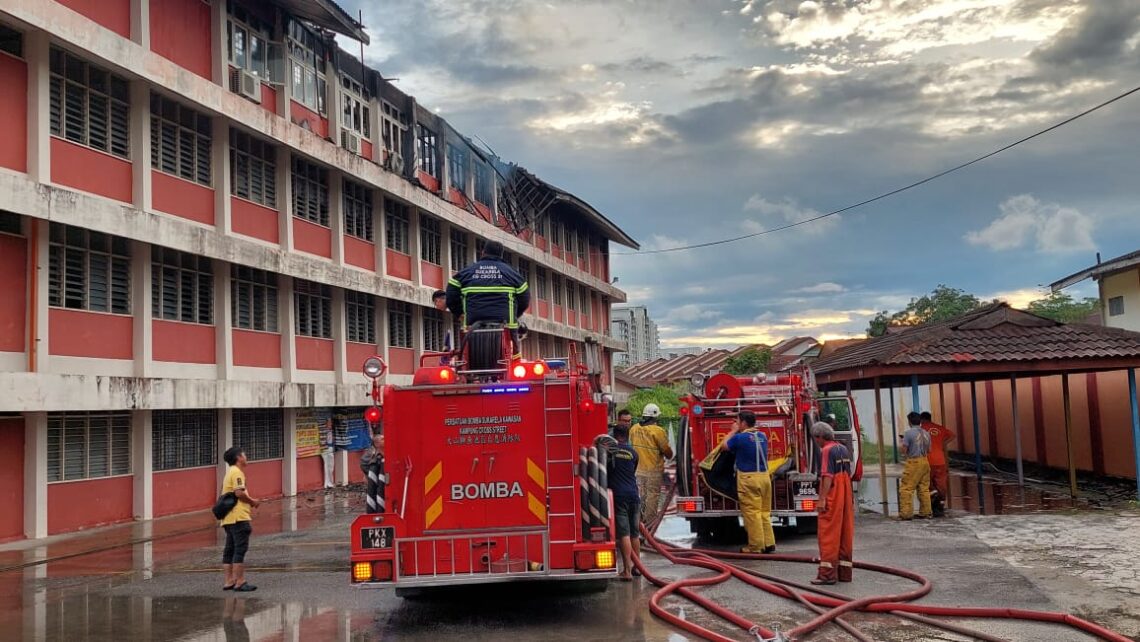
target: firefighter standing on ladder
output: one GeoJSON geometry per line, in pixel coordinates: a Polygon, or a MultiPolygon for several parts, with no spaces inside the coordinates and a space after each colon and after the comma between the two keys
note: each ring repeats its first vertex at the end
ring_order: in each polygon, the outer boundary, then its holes
{"type": "Polygon", "coordinates": [[[484,246],[479,260],[457,272],[449,281],[446,291],[446,302],[449,310],[461,318],[467,327],[479,322],[503,323],[511,331],[513,358],[520,350],[518,318],[529,308],[530,296],[527,281],[510,265],[504,261],[504,246],[496,241],[488,241],[484,246]]]}
{"type": "Polygon", "coordinates": [[[821,450],[820,483],[818,509],[818,536],[820,565],[817,576],[811,583],[819,586],[852,581],[854,514],[851,473],[851,456],[846,447],[834,439],[834,431],[828,423],[818,422],[812,426],[811,433],[816,444],[821,450]]]}
{"type": "Polygon", "coordinates": [[[642,522],[650,528],[657,520],[660,511],[661,491],[664,478],[664,461],[674,456],[664,429],[657,424],[660,414],[660,409],[656,404],[650,403],[643,408],[641,421],[630,429],[630,442],[639,455],[636,477],[642,504],[642,522]]]}
{"type": "Polygon", "coordinates": [[[756,428],[756,416],[752,411],[744,410],[739,413],[731,431],[721,445],[733,453],[735,457],[738,502],[748,537],[748,545],[740,550],[750,553],[771,553],[776,551],[774,530],[771,521],[772,499],[772,484],[768,469],[768,438],[756,428]]]}

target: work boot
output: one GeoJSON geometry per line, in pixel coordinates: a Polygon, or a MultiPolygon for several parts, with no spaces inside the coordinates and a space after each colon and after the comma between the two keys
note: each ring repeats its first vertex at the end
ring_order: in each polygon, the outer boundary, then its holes
{"type": "Polygon", "coordinates": [[[832,585],[836,584],[838,580],[835,568],[829,562],[820,562],[817,577],[811,581],[811,584],[816,585],[832,585]]]}
{"type": "Polygon", "coordinates": [[[762,549],[761,553],[766,554],[772,554],[776,552],[776,547],[775,545],[771,545],[762,549]]]}
{"type": "Polygon", "coordinates": [[[853,566],[853,562],[841,560],[839,563],[837,578],[839,582],[852,582],[853,566]]]}

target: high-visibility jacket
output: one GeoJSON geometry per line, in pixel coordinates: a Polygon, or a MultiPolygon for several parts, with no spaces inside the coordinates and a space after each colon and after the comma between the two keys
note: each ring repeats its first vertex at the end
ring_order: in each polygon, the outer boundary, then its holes
{"type": "Polygon", "coordinates": [[[512,266],[498,259],[483,258],[459,271],[448,281],[446,304],[452,313],[462,317],[467,325],[482,321],[505,323],[510,328],[518,328],[518,317],[528,309],[530,296],[527,282],[512,266]]]}

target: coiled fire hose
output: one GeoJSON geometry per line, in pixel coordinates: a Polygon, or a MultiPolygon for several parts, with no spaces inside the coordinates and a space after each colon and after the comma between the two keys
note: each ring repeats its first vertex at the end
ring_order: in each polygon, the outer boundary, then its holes
{"type": "MultiPolygon", "coordinates": [[[[642,535],[653,549],[671,562],[711,570],[716,574],[669,581],[653,575],[641,560],[635,557],[634,564],[645,577],[659,588],[650,599],[650,610],[655,616],[676,627],[706,640],[728,642],[734,640],[665,610],[661,603],[669,595],[676,594],[740,628],[758,639],[767,641],[800,640],[829,623],[834,623],[858,640],[870,639],[841,618],[853,611],[885,613],[980,640],[995,641],[1001,638],[926,616],[1008,619],[1065,625],[1110,642],[1130,642],[1129,638],[1096,624],[1069,614],[1021,609],[974,607],[954,607],[909,603],[930,593],[933,587],[929,580],[913,571],[865,562],[854,562],[855,568],[891,575],[915,582],[919,587],[901,593],[853,599],[827,590],[796,583],[740,566],[726,560],[763,560],[818,565],[819,558],[802,555],[739,553],[697,549],[684,549],[659,541],[654,534],[664,515],[653,524],[641,526],[642,535]],[[691,590],[696,587],[720,584],[733,577],[749,585],[777,596],[795,600],[817,614],[814,618],[784,633],[770,630],[691,590]]],[[[666,506],[671,502],[675,491],[675,483],[667,495],[666,506]]]]}

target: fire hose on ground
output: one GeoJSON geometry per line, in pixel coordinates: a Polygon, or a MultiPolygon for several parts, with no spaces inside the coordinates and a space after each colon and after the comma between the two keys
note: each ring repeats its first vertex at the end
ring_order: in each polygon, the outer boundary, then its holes
{"type": "MultiPolygon", "coordinates": [[[[1113,642],[1130,642],[1129,638],[1096,624],[1069,614],[1021,609],[978,607],[954,607],[911,603],[930,593],[933,587],[928,579],[910,570],[863,562],[854,562],[854,568],[890,575],[915,582],[918,587],[900,593],[854,599],[817,587],[800,584],[744,567],[730,561],[755,560],[818,564],[819,558],[802,555],[739,553],[697,549],[685,549],[657,540],[654,534],[664,516],[663,512],[652,525],[642,525],[642,535],[653,549],[671,562],[709,570],[716,574],[669,581],[654,575],[639,558],[633,562],[647,580],[660,587],[650,599],[650,610],[657,617],[676,627],[706,640],[728,642],[734,640],[675,614],[662,607],[663,600],[673,594],[680,596],[762,640],[775,641],[802,639],[827,624],[835,624],[857,640],[871,640],[842,617],[852,612],[889,614],[922,624],[981,640],[998,641],[1003,639],[929,616],[1006,619],[1065,625],[1099,638],[1113,642]],[[723,583],[731,577],[776,596],[794,600],[816,614],[814,618],[783,633],[766,628],[696,592],[693,588],[723,583]]],[[[666,497],[666,507],[671,502],[675,492],[675,484],[666,497]]]]}

